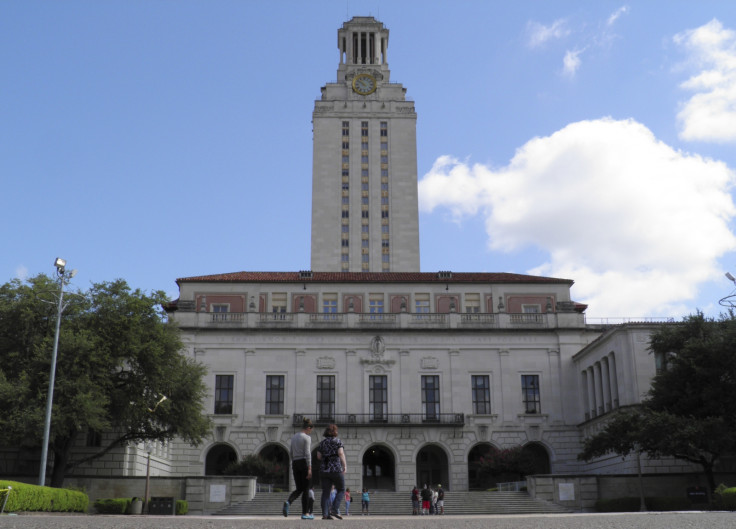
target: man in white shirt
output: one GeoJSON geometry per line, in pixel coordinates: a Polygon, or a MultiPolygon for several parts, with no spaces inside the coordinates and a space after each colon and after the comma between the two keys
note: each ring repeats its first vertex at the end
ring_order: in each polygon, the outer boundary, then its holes
{"type": "Polygon", "coordinates": [[[302,426],[302,430],[294,435],[291,441],[290,452],[292,463],[292,468],[296,489],[292,492],[283,506],[282,512],[285,517],[288,516],[290,504],[294,501],[301,495],[302,499],[302,519],[313,519],[313,515],[309,514],[309,499],[308,492],[312,475],[311,466],[311,434],[313,425],[310,419],[304,418],[302,426]]]}

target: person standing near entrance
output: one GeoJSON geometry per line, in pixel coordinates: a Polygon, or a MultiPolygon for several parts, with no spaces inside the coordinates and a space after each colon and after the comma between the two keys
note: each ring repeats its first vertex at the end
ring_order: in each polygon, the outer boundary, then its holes
{"type": "Polygon", "coordinates": [[[444,499],[445,493],[443,489],[441,484],[439,484],[437,493],[438,495],[436,504],[436,508],[440,510],[437,514],[443,515],[444,513],[444,499]]]}
{"type": "Polygon", "coordinates": [[[310,419],[304,418],[301,431],[294,435],[291,440],[290,453],[292,461],[292,468],[296,489],[292,492],[284,503],[282,512],[285,517],[288,517],[290,504],[301,495],[302,499],[302,519],[313,519],[313,517],[309,512],[309,497],[308,492],[312,475],[311,464],[311,433],[313,429],[313,425],[310,419]]]}
{"type": "Polygon", "coordinates": [[[317,449],[317,457],[320,461],[320,474],[322,486],[322,495],[321,502],[323,519],[342,519],[339,510],[345,490],[345,474],[347,467],[343,444],[337,436],[339,428],[334,424],[330,424],[323,433],[324,438],[317,449]],[[333,485],[337,491],[334,503],[330,506],[330,491],[333,485]]]}

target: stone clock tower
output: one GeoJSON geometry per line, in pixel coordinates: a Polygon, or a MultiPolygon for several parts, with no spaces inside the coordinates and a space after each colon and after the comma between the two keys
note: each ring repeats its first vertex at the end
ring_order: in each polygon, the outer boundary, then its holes
{"type": "Polygon", "coordinates": [[[390,82],[387,54],[389,30],[372,17],[355,17],[338,30],[339,64],[336,81],[321,88],[322,98],[315,102],[313,117],[313,164],[311,266],[312,271],[355,272],[419,272],[419,260],[416,135],[416,114],[413,102],[405,99],[406,89],[400,84],[390,82]]]}

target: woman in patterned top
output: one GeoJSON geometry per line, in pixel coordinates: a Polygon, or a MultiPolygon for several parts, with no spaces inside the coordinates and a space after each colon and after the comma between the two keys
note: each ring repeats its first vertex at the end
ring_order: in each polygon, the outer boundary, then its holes
{"type": "Polygon", "coordinates": [[[344,477],[347,467],[343,444],[337,436],[338,429],[336,424],[330,424],[323,433],[324,438],[320,443],[317,449],[317,457],[320,462],[320,473],[322,488],[322,496],[321,503],[323,519],[331,519],[335,518],[342,519],[339,510],[345,491],[345,481],[344,477]],[[331,507],[329,503],[330,491],[333,484],[337,492],[334,503],[331,507]]]}

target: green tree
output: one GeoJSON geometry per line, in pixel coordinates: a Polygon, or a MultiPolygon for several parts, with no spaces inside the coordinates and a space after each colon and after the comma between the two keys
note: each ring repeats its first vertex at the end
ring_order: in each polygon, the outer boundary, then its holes
{"type": "Polygon", "coordinates": [[[714,467],[724,455],[736,453],[736,376],[736,318],[731,314],[713,320],[699,313],[685,319],[682,323],[662,326],[651,338],[650,350],[663,361],[663,367],[655,377],[648,395],[638,407],[628,409],[613,416],[601,432],[587,439],[579,459],[588,460],[610,453],[616,453],[624,456],[639,450],[653,457],[669,456],[701,465],[712,492],[715,488],[714,467]]]}
{"type": "Polygon", "coordinates": [[[477,473],[479,484],[486,486],[490,486],[502,481],[519,481],[525,476],[534,472],[535,466],[534,458],[520,446],[501,450],[489,450],[481,459],[477,467],[477,473]]]}
{"type": "MultiPolygon", "coordinates": [[[[166,321],[161,305],[167,301],[162,291],[148,295],[139,290],[131,290],[124,280],[93,284],[88,291],[64,296],[72,301],[64,313],[60,333],[49,450],[53,455],[52,486],[61,486],[66,472],[78,465],[100,457],[111,450],[130,442],[167,441],[176,437],[197,446],[211,430],[211,422],[202,412],[206,389],[203,379],[205,367],[184,355],[178,327],[166,321]],[[81,435],[85,437],[90,432],[113,433],[94,453],[79,459],[72,459],[73,449],[81,435]]],[[[46,275],[39,275],[25,282],[15,280],[0,286],[0,410],[0,443],[36,448],[41,445],[56,317],[55,303],[47,303],[58,290],[58,284],[46,275]]]]}

